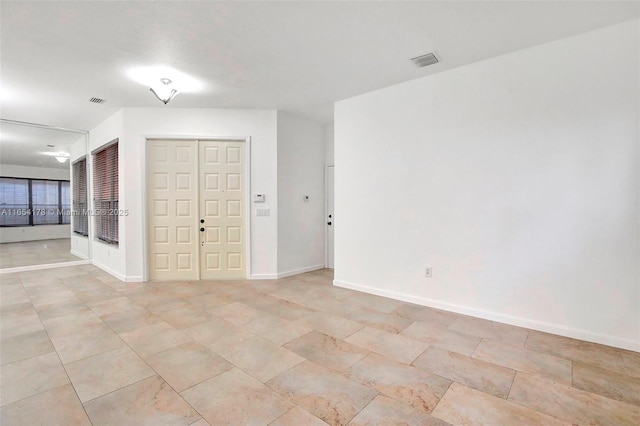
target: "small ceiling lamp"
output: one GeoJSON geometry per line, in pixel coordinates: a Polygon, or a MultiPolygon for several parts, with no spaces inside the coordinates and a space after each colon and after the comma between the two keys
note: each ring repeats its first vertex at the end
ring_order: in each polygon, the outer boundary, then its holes
{"type": "Polygon", "coordinates": [[[150,90],[156,97],[166,105],[166,104],[178,94],[178,91],[170,86],[172,82],[169,78],[161,78],[160,81],[162,84],[155,87],[151,87],[150,90]]]}
{"type": "Polygon", "coordinates": [[[61,152],[59,153],[57,153],[54,158],[60,163],[62,164],[66,162],[69,158],[69,154],[61,152]]]}

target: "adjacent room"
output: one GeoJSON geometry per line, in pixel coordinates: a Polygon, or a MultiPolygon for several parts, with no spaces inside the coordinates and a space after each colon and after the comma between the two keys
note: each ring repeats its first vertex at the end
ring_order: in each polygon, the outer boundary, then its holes
{"type": "Polygon", "coordinates": [[[0,8],[0,422],[4,425],[388,425],[640,424],[640,3],[624,1],[336,1],[239,2],[231,1],[41,1],[1,1],[0,8]]]}

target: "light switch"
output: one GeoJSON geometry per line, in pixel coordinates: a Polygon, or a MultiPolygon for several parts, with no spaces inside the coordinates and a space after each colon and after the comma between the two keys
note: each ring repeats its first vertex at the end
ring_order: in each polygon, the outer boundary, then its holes
{"type": "Polygon", "coordinates": [[[270,209],[256,209],[256,216],[270,216],[270,209]]]}

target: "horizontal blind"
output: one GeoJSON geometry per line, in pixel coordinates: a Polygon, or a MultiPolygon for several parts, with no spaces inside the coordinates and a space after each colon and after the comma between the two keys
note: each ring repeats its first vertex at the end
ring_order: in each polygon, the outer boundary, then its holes
{"type": "Polygon", "coordinates": [[[87,193],[87,177],[86,158],[75,162],[72,166],[73,192],[72,198],[73,220],[73,231],[78,234],[86,236],[88,235],[88,206],[87,202],[88,198],[87,193]]]}
{"type": "Polygon", "coordinates": [[[3,178],[0,178],[0,226],[24,226],[29,225],[30,213],[29,180],[17,178],[3,178]]]}
{"type": "Polygon", "coordinates": [[[96,223],[96,234],[99,239],[114,244],[118,243],[118,144],[117,140],[115,142],[94,154],[94,203],[96,223]]]}
{"type": "Polygon", "coordinates": [[[33,225],[52,224],[59,224],[59,219],[58,213],[59,205],[59,181],[36,180],[32,180],[32,201],[33,225]]]}
{"type": "Polygon", "coordinates": [[[60,203],[59,208],[61,217],[60,218],[60,224],[71,224],[71,201],[70,186],[70,182],[66,181],[60,181],[60,203]]]}

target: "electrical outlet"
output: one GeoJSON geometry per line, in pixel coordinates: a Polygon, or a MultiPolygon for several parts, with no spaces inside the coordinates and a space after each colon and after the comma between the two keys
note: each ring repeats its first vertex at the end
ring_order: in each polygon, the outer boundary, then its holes
{"type": "Polygon", "coordinates": [[[431,278],[432,276],[432,267],[428,266],[426,267],[425,268],[425,277],[431,278]]]}

